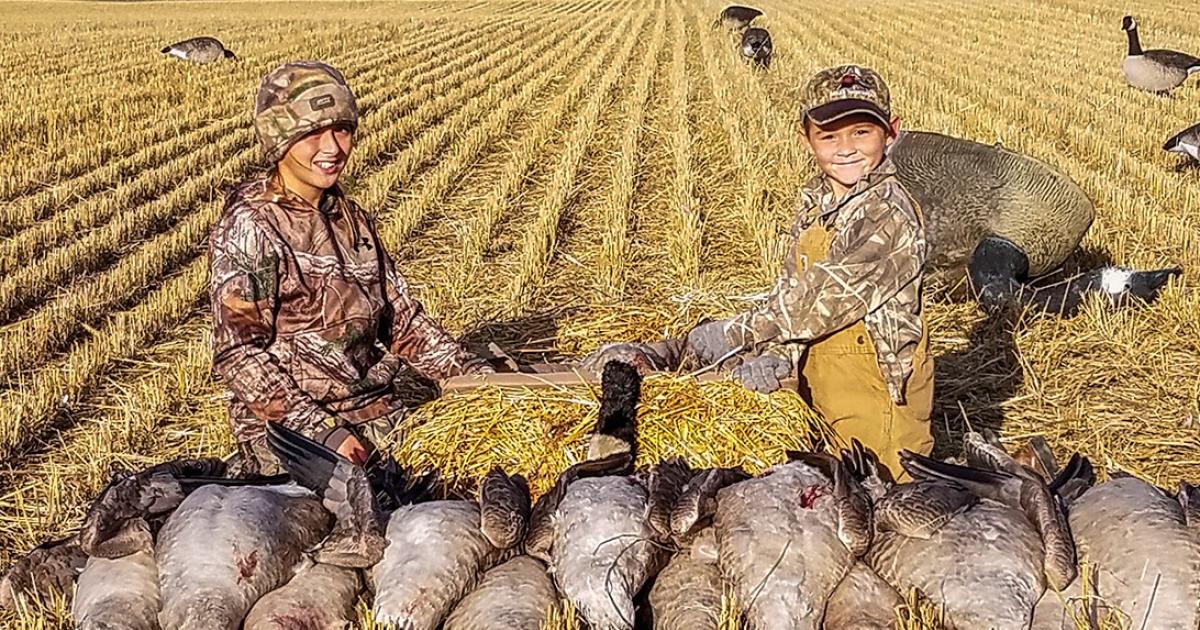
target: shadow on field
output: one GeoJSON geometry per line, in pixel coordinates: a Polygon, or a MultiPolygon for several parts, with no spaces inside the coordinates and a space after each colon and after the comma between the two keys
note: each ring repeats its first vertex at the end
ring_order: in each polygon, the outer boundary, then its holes
{"type": "Polygon", "coordinates": [[[935,357],[935,395],[933,419],[933,429],[935,445],[934,456],[941,458],[960,454],[962,434],[967,427],[967,418],[973,430],[990,429],[999,433],[1003,430],[1005,412],[1003,405],[1017,393],[1023,384],[1023,374],[1018,358],[1012,331],[1017,324],[1017,315],[1004,314],[979,320],[968,334],[968,344],[965,348],[935,357]]]}

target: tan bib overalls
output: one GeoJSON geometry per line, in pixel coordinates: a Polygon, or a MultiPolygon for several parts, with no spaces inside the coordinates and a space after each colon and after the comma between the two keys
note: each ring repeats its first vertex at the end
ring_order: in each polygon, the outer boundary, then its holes
{"type": "MultiPolygon", "coordinates": [[[[877,360],[875,348],[862,319],[848,327],[811,343],[801,364],[800,393],[805,400],[830,423],[838,435],[848,444],[851,438],[856,438],[879,455],[881,461],[898,477],[903,471],[899,464],[898,450],[906,449],[923,454],[931,452],[933,442],[930,426],[933,400],[934,372],[933,360],[928,351],[928,326],[923,326],[922,335],[913,359],[913,371],[905,387],[905,404],[896,404],[892,400],[877,360]]],[[[796,244],[796,261],[802,270],[827,259],[832,236],[829,230],[818,221],[801,233],[796,244]]]]}

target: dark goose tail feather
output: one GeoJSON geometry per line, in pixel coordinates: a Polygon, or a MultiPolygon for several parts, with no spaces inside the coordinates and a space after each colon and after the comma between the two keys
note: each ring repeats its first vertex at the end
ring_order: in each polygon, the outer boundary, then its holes
{"type": "Polygon", "coordinates": [[[319,496],[324,497],[339,465],[353,465],[334,451],[293,430],[273,421],[268,421],[266,431],[266,442],[290,476],[298,484],[314,492],[319,496]]]}

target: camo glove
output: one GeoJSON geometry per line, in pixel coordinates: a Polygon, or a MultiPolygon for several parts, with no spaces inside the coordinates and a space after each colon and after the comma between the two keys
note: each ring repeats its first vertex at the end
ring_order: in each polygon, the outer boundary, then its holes
{"type": "Polygon", "coordinates": [[[786,378],[791,371],[791,362],[785,358],[769,354],[765,354],[745,360],[740,366],[732,370],[732,378],[750,390],[762,393],[769,393],[780,389],[782,385],[780,379],[786,378]]]}
{"type": "Polygon", "coordinates": [[[746,347],[747,342],[741,332],[740,319],[732,320],[719,320],[702,323],[693,328],[687,335],[687,347],[701,361],[706,364],[712,364],[746,347]]]}

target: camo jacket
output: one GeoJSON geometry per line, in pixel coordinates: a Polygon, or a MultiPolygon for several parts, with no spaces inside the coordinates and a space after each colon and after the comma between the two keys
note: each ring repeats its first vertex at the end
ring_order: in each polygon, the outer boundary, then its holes
{"type": "Polygon", "coordinates": [[[468,352],[425,312],[383,248],[371,217],[335,187],[326,192],[318,210],[265,176],[233,186],[227,193],[223,214],[210,235],[210,294],[213,319],[213,371],[229,392],[229,410],[236,439],[244,442],[260,438],[269,419],[312,436],[332,426],[398,417],[404,411],[392,383],[404,361],[427,378],[436,379],[486,368],[484,361],[468,352]]]}
{"type": "Polygon", "coordinates": [[[892,399],[900,403],[924,326],[921,295],[927,248],[919,207],[897,178],[894,164],[887,158],[839,200],[824,176],[815,177],[802,188],[798,212],[791,230],[791,242],[782,271],[763,305],[733,320],[728,330],[737,344],[754,344],[760,351],[780,352],[780,344],[810,343],[863,320],[875,349],[877,360],[892,399]],[[832,231],[828,259],[813,263],[806,269],[797,264],[795,244],[801,233],[819,223],[832,231]]]}

